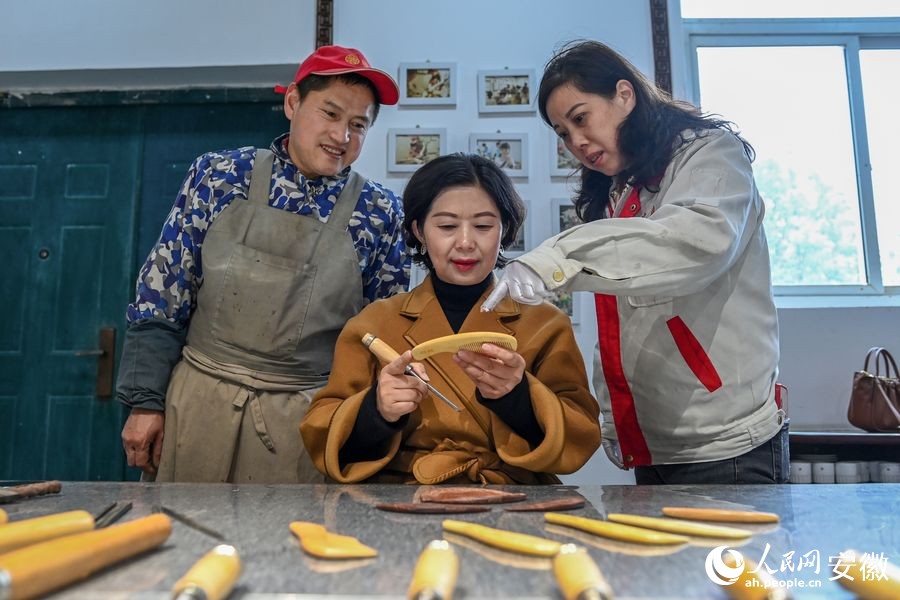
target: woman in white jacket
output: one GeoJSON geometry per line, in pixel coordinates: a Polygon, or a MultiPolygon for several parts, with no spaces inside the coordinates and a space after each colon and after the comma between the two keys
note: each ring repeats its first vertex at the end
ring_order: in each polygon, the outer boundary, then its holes
{"type": "Polygon", "coordinates": [[[583,223],[549,239],[511,263],[481,310],[490,310],[506,293],[526,305],[541,302],[552,290],[594,291],[598,321],[598,344],[593,383],[602,408],[604,448],[612,461],[622,468],[635,468],[637,483],[782,483],[789,477],[788,427],[777,405],[778,324],[772,293],[768,248],[762,224],[765,208],[754,181],[751,165],[754,150],[723,120],[700,112],[695,106],[671,100],[619,54],[599,42],[587,41],[570,44],[547,63],[537,99],[542,116],[581,164],[581,183],[574,204],[583,223]]]}

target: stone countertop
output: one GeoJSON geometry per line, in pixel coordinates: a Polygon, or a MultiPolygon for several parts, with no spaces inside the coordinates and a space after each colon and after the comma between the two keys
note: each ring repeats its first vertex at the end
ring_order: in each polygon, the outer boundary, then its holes
{"type": "MultiPolygon", "coordinates": [[[[757,563],[765,556],[765,564],[783,581],[817,587],[791,590],[797,598],[852,597],[834,582],[833,557],[846,548],[883,555],[892,566],[900,563],[900,484],[840,485],[722,486],[508,486],[501,489],[527,492],[529,501],[546,500],[577,491],[587,499],[585,507],[568,513],[597,519],[615,511],[658,516],[662,506],[690,506],[768,511],[781,515],[781,524],[748,526],[757,533],[745,543],[710,539],[671,549],[616,543],[543,522],[543,513],[506,512],[500,504],[485,513],[453,515],[414,515],[379,511],[372,506],[377,502],[411,502],[418,487],[399,485],[259,485],[65,482],[61,493],[5,505],[11,521],[75,509],[97,513],[113,501],[134,503],[121,522],[150,514],[155,505],[167,506],[218,532],[237,548],[245,568],[231,598],[404,597],[417,557],[428,541],[444,537],[452,541],[461,563],[455,598],[561,598],[553,577],[550,560],[509,554],[442,531],[442,518],[454,518],[585,546],[606,576],[618,598],[725,598],[727,594],[706,575],[705,561],[712,548],[725,545],[757,563]],[[326,561],[306,556],[287,527],[295,519],[324,524],[330,531],[354,536],[380,552],[376,558],[348,561],[326,561]],[[811,566],[796,568],[802,554],[819,555],[819,573],[811,566]]],[[[174,583],[195,561],[220,542],[175,520],[171,537],[160,548],[115,566],[52,596],[58,598],[165,598],[174,583]]]]}

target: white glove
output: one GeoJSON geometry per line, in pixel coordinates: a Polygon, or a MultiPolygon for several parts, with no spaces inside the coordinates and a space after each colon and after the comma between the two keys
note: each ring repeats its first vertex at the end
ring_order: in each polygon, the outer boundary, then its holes
{"type": "Polygon", "coordinates": [[[535,271],[521,262],[513,261],[506,266],[497,285],[481,307],[482,312],[493,310],[497,303],[505,297],[508,293],[511,298],[523,304],[536,305],[552,295],[547,289],[543,281],[535,271]]]}
{"type": "Polygon", "coordinates": [[[620,448],[617,440],[613,440],[603,436],[601,443],[602,447],[608,458],[614,465],[623,470],[628,470],[628,468],[624,466],[620,448]]]}

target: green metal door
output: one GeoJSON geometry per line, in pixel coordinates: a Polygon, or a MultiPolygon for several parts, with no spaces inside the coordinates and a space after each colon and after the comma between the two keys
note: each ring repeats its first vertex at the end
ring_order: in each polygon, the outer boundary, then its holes
{"type": "Polygon", "coordinates": [[[121,333],[123,308],[128,298],[140,151],[139,116],[134,110],[113,107],[7,109],[0,114],[0,313],[4,316],[0,324],[0,479],[119,479],[124,464],[117,439],[109,434],[119,428],[122,411],[112,396],[97,396],[98,345],[101,328],[115,328],[121,333]]]}
{"type": "MultiPolygon", "coordinates": [[[[265,147],[287,127],[279,98],[238,102],[211,102],[196,96],[199,92],[165,93],[166,101],[182,97],[186,102],[86,107],[13,108],[0,110],[0,316],[0,469],[0,479],[116,480],[137,477],[136,470],[126,469],[119,435],[127,412],[112,396],[97,395],[98,347],[101,330],[116,330],[116,355],[122,346],[126,306],[133,298],[136,273],[157,237],[191,161],[202,152],[253,145],[265,147]]],[[[95,96],[83,93],[75,102],[92,103],[95,96]]],[[[124,102],[140,101],[139,95],[128,94],[124,102]]]]}

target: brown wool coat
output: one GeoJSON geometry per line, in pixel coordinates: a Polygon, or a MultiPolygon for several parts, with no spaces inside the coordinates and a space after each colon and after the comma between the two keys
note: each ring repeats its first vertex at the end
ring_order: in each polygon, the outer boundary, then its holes
{"type": "Polygon", "coordinates": [[[537,419],[546,436],[535,449],[475,398],[475,385],[452,360],[452,354],[438,354],[423,361],[432,384],[464,410],[458,413],[430,394],[411,415],[404,430],[394,435],[384,450],[366,461],[341,464],[338,455],[354,426],[362,402],[383,365],[360,342],[365,333],[373,333],[400,353],[428,340],[453,333],[437,299],[429,278],[411,292],[373,303],[348,322],[338,339],[331,376],[327,384],[316,396],[300,427],[302,438],[317,468],[337,482],[420,482],[547,483],[557,481],[554,475],[575,472],[591,457],[600,444],[599,407],[589,390],[585,369],[568,317],[552,305],[523,306],[506,297],[492,312],[482,313],[478,310],[491,289],[476,303],[459,332],[486,331],[507,333],[517,338],[518,351],[524,358],[532,405],[537,419]]]}

